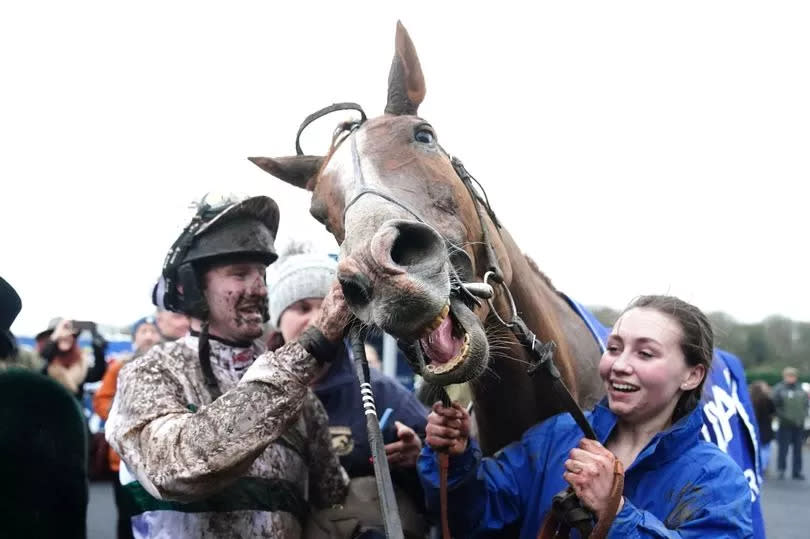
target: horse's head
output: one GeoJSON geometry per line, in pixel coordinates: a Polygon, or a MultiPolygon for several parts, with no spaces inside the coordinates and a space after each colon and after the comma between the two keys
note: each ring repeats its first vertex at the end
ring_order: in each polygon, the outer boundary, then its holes
{"type": "Polygon", "coordinates": [[[300,155],[286,158],[251,158],[258,166],[282,180],[313,192],[311,214],[326,226],[342,246],[337,275],[352,311],[363,322],[375,325],[405,342],[420,344],[410,347],[414,367],[429,382],[438,384],[459,383],[479,376],[486,367],[489,350],[483,322],[489,311],[486,304],[478,305],[464,291],[461,282],[480,281],[485,270],[482,226],[487,226],[507,283],[512,273],[494,225],[485,212],[479,220],[475,200],[456,172],[449,157],[439,144],[435,128],[415,114],[425,94],[424,80],[415,49],[403,25],[397,24],[396,49],[389,77],[388,102],[383,116],[340,128],[326,157],[300,155]]]}

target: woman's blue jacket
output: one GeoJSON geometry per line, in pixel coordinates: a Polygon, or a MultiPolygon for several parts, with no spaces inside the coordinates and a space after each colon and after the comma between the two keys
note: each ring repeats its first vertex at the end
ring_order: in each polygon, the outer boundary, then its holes
{"type": "MultiPolygon", "coordinates": [[[[701,412],[698,408],[652,439],[626,471],[624,492],[625,504],[612,525],[609,538],[648,538],[679,537],[746,538],[752,536],[752,511],[750,490],[742,471],[732,459],[715,445],[699,438],[702,423],[701,412]]],[[[527,430],[521,440],[507,446],[491,458],[482,458],[480,448],[471,440],[465,453],[450,459],[449,498],[451,528],[455,537],[473,537],[520,521],[520,537],[534,539],[549,508],[553,496],[569,486],[563,478],[564,464],[571,449],[577,446],[583,435],[569,414],[559,414],[527,430]]],[[[438,466],[435,453],[426,445],[419,458],[418,467],[429,511],[435,516],[439,513],[438,466]]],[[[587,416],[602,443],[606,442],[618,419],[602,402],[587,416]]]]}

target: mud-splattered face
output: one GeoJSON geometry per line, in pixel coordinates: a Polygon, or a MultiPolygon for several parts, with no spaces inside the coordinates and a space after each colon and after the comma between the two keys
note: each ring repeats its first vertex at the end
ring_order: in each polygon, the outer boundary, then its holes
{"type": "Polygon", "coordinates": [[[265,281],[266,265],[256,262],[242,262],[244,263],[223,264],[214,266],[205,273],[205,295],[209,309],[209,331],[211,335],[231,341],[243,342],[259,338],[263,332],[263,315],[267,307],[267,289],[265,281]]]}
{"type": "Polygon", "coordinates": [[[635,308],[626,312],[616,323],[608,339],[607,348],[600,362],[600,374],[604,382],[610,409],[624,420],[634,423],[651,421],[667,424],[682,392],[696,388],[706,372],[703,366],[690,367],[686,362],[681,346],[683,330],[675,319],[654,309],[635,308]]]}

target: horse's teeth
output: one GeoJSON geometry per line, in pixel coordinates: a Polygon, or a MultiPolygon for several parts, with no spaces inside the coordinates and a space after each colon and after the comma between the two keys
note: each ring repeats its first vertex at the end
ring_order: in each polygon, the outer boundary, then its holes
{"type": "Polygon", "coordinates": [[[443,307],[438,316],[427,325],[422,333],[423,337],[427,336],[437,329],[444,321],[449,313],[450,307],[449,302],[443,307]]]}
{"type": "Polygon", "coordinates": [[[426,370],[432,374],[443,374],[453,370],[463,362],[469,352],[469,345],[470,339],[469,334],[465,334],[463,344],[457,355],[446,363],[440,365],[432,364],[426,364],[426,370]]]}

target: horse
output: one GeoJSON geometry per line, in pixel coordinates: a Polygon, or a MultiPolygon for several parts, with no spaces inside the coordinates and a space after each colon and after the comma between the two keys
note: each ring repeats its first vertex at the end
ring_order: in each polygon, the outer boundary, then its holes
{"type": "MultiPolygon", "coordinates": [[[[412,40],[400,21],[396,26],[395,51],[389,74],[387,102],[383,116],[340,124],[330,148],[324,155],[304,155],[296,140],[297,156],[275,158],[257,157],[248,159],[275,177],[312,193],[310,212],[340,243],[338,278],[351,311],[362,323],[379,328],[397,338],[407,351],[415,371],[428,383],[437,386],[470,382],[480,445],[487,455],[516,440],[533,424],[563,410],[544,379],[527,374],[528,353],[504,323],[513,309],[540,340],[557,343],[553,360],[565,384],[580,406],[589,409],[604,395],[596,366],[601,354],[598,343],[583,320],[503,227],[483,195],[463,182],[457,165],[439,143],[436,129],[416,113],[427,92],[423,74],[412,40]],[[494,295],[488,303],[471,299],[464,285],[489,282],[494,295]],[[499,275],[486,274],[496,266],[499,275]]],[[[325,112],[356,106],[326,108],[325,112]]]]}

